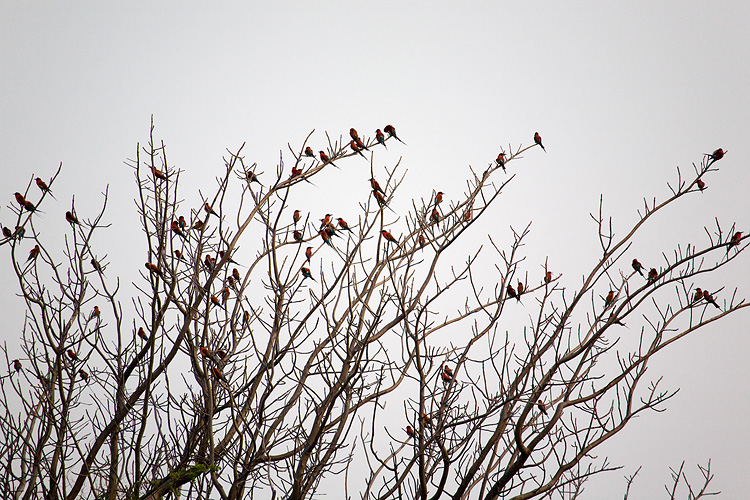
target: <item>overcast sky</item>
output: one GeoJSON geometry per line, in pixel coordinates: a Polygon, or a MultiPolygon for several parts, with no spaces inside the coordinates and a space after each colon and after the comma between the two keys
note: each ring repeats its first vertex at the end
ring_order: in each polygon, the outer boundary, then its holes
{"type": "MultiPolygon", "coordinates": [[[[541,263],[546,255],[575,288],[596,250],[596,233],[587,213],[597,210],[600,193],[619,233],[635,221],[644,196],[664,198],[679,166],[688,174],[705,153],[721,147],[729,151],[718,173],[707,177],[708,190],[650,225],[634,249],[647,266],[679,244],[707,242],[703,225],[738,223],[743,231],[750,230],[748,143],[750,132],[750,3],[717,1],[544,2],[270,2],[201,7],[189,2],[0,2],[0,167],[4,198],[0,221],[6,224],[13,191],[23,191],[33,174],[48,178],[62,161],[63,173],[55,185],[56,203],[46,205],[44,218],[60,223],[60,233],[47,226],[48,237],[62,239],[62,216],[75,193],[77,213],[91,216],[101,203],[101,193],[110,184],[109,231],[96,242],[115,267],[143,266],[129,244],[136,228],[132,171],[122,164],[147,137],[150,118],[154,114],[157,138],[166,142],[171,163],[184,170],[181,195],[190,201],[222,171],[222,154],[245,143],[244,156],[270,174],[288,142],[296,149],[313,128],[313,148],[323,145],[325,130],[337,137],[353,126],[367,135],[391,122],[409,147],[394,144],[379,155],[379,166],[394,164],[401,155],[408,174],[394,208],[408,210],[411,198],[429,197],[432,189],[445,191],[447,200],[461,196],[470,165],[483,170],[503,146],[529,144],[535,131],[541,132],[548,154],[534,148],[517,165],[517,175],[498,212],[474,233],[508,236],[510,224],[519,229],[534,221],[527,246],[530,262],[541,263]]],[[[648,375],[681,390],[664,414],[645,414],[606,447],[612,462],[626,468],[590,483],[588,498],[619,498],[624,490],[623,474],[645,465],[633,497],[653,498],[683,459],[697,482],[696,464],[712,459],[713,486],[729,498],[745,497],[750,435],[748,428],[748,312],[744,312],[693,335],[653,362],[648,375]]],[[[317,212],[347,213],[368,191],[366,181],[352,168],[327,173],[299,192],[297,202],[317,212]]],[[[741,295],[750,296],[750,272],[747,265],[717,277],[710,287],[739,287],[741,295]]],[[[3,263],[1,300],[18,305],[11,270],[3,263]]],[[[17,339],[24,315],[6,310],[5,340],[17,339]]]]}

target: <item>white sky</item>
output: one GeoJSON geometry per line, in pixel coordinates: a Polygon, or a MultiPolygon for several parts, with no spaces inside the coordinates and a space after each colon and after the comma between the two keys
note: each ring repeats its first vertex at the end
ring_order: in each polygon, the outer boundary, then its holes
{"type": "MultiPolygon", "coordinates": [[[[1,222],[6,224],[13,191],[23,191],[32,174],[49,177],[62,160],[64,170],[54,189],[59,202],[46,205],[47,230],[52,241],[64,234],[63,214],[75,193],[77,213],[92,216],[108,183],[111,196],[107,220],[115,225],[96,242],[127,282],[136,278],[125,268],[142,266],[143,256],[133,255],[130,241],[137,230],[132,172],[122,164],[147,137],[150,115],[155,115],[156,136],[167,143],[169,160],[183,170],[182,195],[197,205],[197,192],[222,171],[221,155],[246,141],[245,158],[271,173],[288,141],[296,150],[312,128],[314,144],[323,144],[325,130],[337,138],[352,126],[367,135],[391,122],[409,146],[393,145],[379,157],[380,166],[393,164],[401,154],[409,175],[393,208],[408,210],[411,198],[429,197],[432,189],[445,191],[447,200],[461,196],[469,164],[482,171],[504,145],[530,144],[535,130],[542,134],[548,155],[534,148],[516,166],[517,177],[476,238],[488,233],[507,237],[509,224],[519,229],[534,221],[527,246],[530,274],[547,255],[573,288],[596,250],[595,229],[587,214],[597,209],[600,192],[620,234],[634,222],[643,197],[664,197],[679,165],[687,175],[704,154],[719,147],[729,150],[719,173],[706,178],[709,189],[651,225],[633,250],[648,267],[679,243],[706,243],[703,227],[718,217],[724,228],[737,221],[744,232],[750,230],[748,142],[750,135],[750,5],[743,2],[478,2],[326,2],[264,2],[263,7],[234,3],[207,7],[190,3],[0,2],[0,171],[3,180],[1,222]]],[[[748,426],[748,313],[743,313],[693,335],[653,363],[648,374],[681,391],[663,414],[647,414],[607,446],[607,454],[629,474],[644,464],[633,497],[653,498],[683,458],[697,482],[696,464],[711,458],[716,477],[712,486],[729,498],[744,497],[750,442],[748,426]]],[[[354,157],[342,172],[334,171],[299,192],[298,203],[317,212],[350,213],[369,190],[354,157]]],[[[586,498],[619,497],[625,491],[621,472],[591,482],[586,498]]],[[[740,287],[740,295],[750,296],[750,271],[745,260],[709,286],[740,287]]],[[[9,267],[1,265],[4,304],[19,304],[9,267]]],[[[6,311],[5,339],[12,343],[23,324],[22,313],[6,311]]],[[[462,262],[470,246],[455,257],[462,262]]]]}

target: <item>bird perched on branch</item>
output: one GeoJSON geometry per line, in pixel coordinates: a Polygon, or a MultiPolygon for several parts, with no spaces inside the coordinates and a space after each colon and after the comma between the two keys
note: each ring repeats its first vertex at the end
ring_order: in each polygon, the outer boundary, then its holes
{"type": "Polygon", "coordinates": [[[542,143],[542,139],[538,132],[535,132],[534,137],[534,142],[542,148],[545,152],[546,154],[546,150],[544,147],[542,143]]]}
{"type": "Polygon", "coordinates": [[[148,272],[161,276],[161,272],[157,265],[154,264],[150,262],[146,262],[148,263],[145,263],[145,267],[150,271],[148,272]]]}
{"type": "Polygon", "coordinates": [[[537,402],[537,406],[541,413],[543,413],[545,416],[548,415],[545,404],[540,398],[537,402]]]}
{"type": "Polygon", "coordinates": [[[613,290],[610,290],[605,298],[605,308],[609,307],[614,301],[615,294],[613,290]]]}
{"type": "Polygon", "coordinates": [[[382,193],[384,196],[384,192],[383,190],[376,179],[372,178],[369,179],[372,190],[378,192],[382,193]]]}
{"type": "Polygon", "coordinates": [[[394,126],[389,124],[384,127],[383,130],[385,133],[394,138],[403,144],[406,144],[397,136],[396,131],[394,126]]]}
{"type": "Polygon", "coordinates": [[[40,252],[40,248],[38,244],[36,244],[30,251],[28,257],[27,262],[29,261],[36,260],[40,252]]]}
{"type": "Polygon", "coordinates": [[[67,351],[67,355],[72,361],[76,361],[78,358],[77,353],[72,349],[68,349],[67,351]]]}
{"type": "Polygon", "coordinates": [[[354,140],[350,142],[350,146],[353,151],[361,156],[366,159],[366,158],[362,152],[362,147],[354,140]]]}
{"type": "Polygon", "coordinates": [[[632,262],[632,267],[639,275],[643,277],[644,276],[642,271],[644,268],[640,262],[635,258],[634,258],[632,262]]]}
{"type": "Polygon", "coordinates": [[[718,309],[720,309],[720,307],[715,301],[713,297],[709,291],[707,290],[703,290],[703,298],[709,303],[713,305],[718,309]]]}
{"type": "Polygon", "coordinates": [[[310,269],[306,267],[302,267],[300,270],[300,271],[303,276],[303,280],[308,278],[314,281],[315,281],[313,277],[312,276],[310,269]]]}
{"type": "Polygon", "coordinates": [[[304,151],[305,156],[312,157],[314,158],[314,153],[311,147],[309,146],[307,146],[304,151]]]}
{"type": "Polygon", "coordinates": [[[293,220],[295,228],[297,224],[300,221],[301,217],[300,211],[299,210],[295,210],[293,213],[293,220]]]}
{"type": "Polygon", "coordinates": [[[409,425],[408,424],[405,430],[409,438],[414,438],[416,437],[416,433],[414,429],[409,425]]]}
{"type": "Polygon", "coordinates": [[[385,143],[385,137],[381,129],[377,129],[375,133],[376,141],[387,149],[387,147],[385,143]]]}
{"type": "Polygon", "coordinates": [[[552,280],[552,275],[551,271],[547,271],[545,274],[544,279],[545,284],[549,284],[552,280]]]}
{"type": "Polygon", "coordinates": [[[701,288],[699,287],[697,288],[696,288],[694,297],[693,298],[693,302],[697,302],[701,300],[703,297],[703,292],[701,288]]]}
{"type": "Polygon", "coordinates": [[[41,178],[37,177],[35,179],[36,184],[42,192],[48,194],[55,199],[56,199],[52,193],[51,192],[46,182],[44,182],[41,178]]]}
{"type": "Polygon", "coordinates": [[[740,242],[742,237],[742,232],[736,232],[727,244],[727,255],[731,249],[732,248],[739,245],[740,242]]]}
{"type": "Polygon", "coordinates": [[[312,247],[310,246],[308,246],[305,252],[306,262],[309,263],[312,256],[312,247]]]}
{"type": "Polygon", "coordinates": [[[167,176],[161,171],[152,166],[150,169],[154,177],[161,180],[166,180],[167,176]]]}
{"type": "Polygon", "coordinates": [[[344,219],[339,217],[339,218],[336,219],[339,227],[343,230],[345,230],[351,232],[351,230],[348,224],[344,219]]]}
{"type": "Polygon", "coordinates": [[[722,148],[719,148],[712,153],[707,155],[712,159],[710,160],[716,161],[722,159],[726,153],[722,148]]]}
{"type": "Polygon", "coordinates": [[[505,163],[505,153],[501,152],[502,153],[499,153],[495,161],[498,166],[502,168],[504,172],[506,172],[505,163]]]}
{"type": "Polygon", "coordinates": [[[519,298],[515,289],[511,284],[508,284],[507,288],[506,289],[506,294],[511,298],[515,298],[516,300],[520,302],[520,298],[519,298]]]}
{"type": "Polygon", "coordinates": [[[137,332],[138,337],[145,341],[148,341],[149,338],[145,331],[143,327],[140,327],[137,332]]]}
{"type": "Polygon", "coordinates": [[[658,272],[655,268],[651,268],[648,273],[647,281],[650,283],[656,282],[655,281],[658,276],[658,272]]]}
{"type": "Polygon", "coordinates": [[[204,209],[208,214],[218,216],[218,215],[213,209],[210,204],[206,202],[204,205],[204,209]]]}
{"type": "Polygon", "coordinates": [[[24,207],[26,203],[26,199],[25,198],[21,193],[17,192],[15,192],[14,195],[17,202],[21,207],[24,207]]]}
{"type": "Polygon", "coordinates": [[[67,211],[65,215],[66,221],[71,224],[71,226],[75,225],[76,224],[80,224],[78,219],[77,218],[71,211],[67,211]]]}
{"type": "Polygon", "coordinates": [[[302,242],[304,238],[302,232],[299,230],[294,230],[293,233],[293,238],[295,242],[302,242]]]}
{"type": "Polygon", "coordinates": [[[387,230],[383,230],[382,229],[381,234],[385,240],[389,242],[396,243],[398,243],[397,239],[388,231],[387,230]]]}
{"type": "Polygon", "coordinates": [[[440,214],[437,208],[433,208],[432,212],[430,216],[430,221],[434,223],[435,223],[439,222],[440,218],[440,214]]]}
{"type": "Polygon", "coordinates": [[[13,367],[17,373],[18,372],[22,369],[22,364],[20,360],[16,359],[14,360],[13,361],[13,367]]]}
{"type": "Polygon", "coordinates": [[[705,190],[706,185],[701,179],[697,179],[696,182],[696,184],[698,188],[701,192],[705,190]]]}

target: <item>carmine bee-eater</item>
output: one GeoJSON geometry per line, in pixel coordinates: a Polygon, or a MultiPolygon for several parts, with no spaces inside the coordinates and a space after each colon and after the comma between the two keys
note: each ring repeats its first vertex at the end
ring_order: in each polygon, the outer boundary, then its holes
{"type": "Polygon", "coordinates": [[[382,230],[381,233],[384,239],[390,242],[394,243],[398,243],[397,239],[393,237],[393,236],[390,232],[386,230],[382,230]]]}
{"type": "Polygon", "coordinates": [[[344,230],[350,231],[351,233],[351,230],[348,224],[344,219],[339,217],[339,218],[336,219],[339,227],[344,230]]]}
{"type": "Polygon", "coordinates": [[[179,224],[178,221],[172,221],[171,224],[171,231],[175,234],[179,236],[185,240],[186,236],[181,229],[179,224]]]}
{"type": "Polygon", "coordinates": [[[362,148],[358,145],[356,141],[354,141],[354,140],[350,142],[350,146],[352,150],[356,153],[357,153],[364,158],[366,158],[362,152],[362,148]]]}
{"type": "Polygon", "coordinates": [[[297,224],[300,221],[301,217],[300,211],[298,210],[294,210],[293,215],[293,220],[295,228],[297,224]]]}
{"type": "Polygon", "coordinates": [[[443,371],[452,377],[453,375],[453,371],[450,367],[448,364],[444,365],[443,371]]]}
{"type": "Polygon", "coordinates": [[[145,267],[150,271],[148,272],[161,276],[161,272],[157,265],[154,264],[150,262],[146,262],[148,263],[145,263],[145,267]]]}
{"type": "MultiPolygon", "coordinates": [[[[219,259],[223,259],[226,253],[224,250],[220,250],[219,253],[219,259]]],[[[227,262],[234,264],[239,264],[235,261],[234,261],[230,256],[227,260],[227,262]]]]}
{"type": "Polygon", "coordinates": [[[613,290],[610,290],[605,298],[605,308],[610,306],[613,303],[615,294],[613,290]]]}
{"type": "Polygon", "coordinates": [[[417,241],[420,247],[420,249],[423,249],[426,243],[425,237],[424,236],[420,234],[417,239],[417,241]]]}
{"type": "Polygon", "coordinates": [[[443,201],[443,194],[445,194],[441,191],[440,191],[436,193],[435,198],[435,207],[443,201]]]}
{"type": "Polygon", "coordinates": [[[92,257],[90,262],[92,266],[97,272],[102,273],[102,269],[101,265],[96,259],[92,257]]]}
{"type": "Polygon", "coordinates": [[[32,212],[36,211],[36,206],[31,202],[27,200],[26,199],[24,205],[24,209],[30,212],[32,212]]]}
{"type": "Polygon", "coordinates": [[[72,349],[68,349],[67,351],[67,355],[72,361],[76,361],[78,358],[77,353],[72,349]]]}
{"type": "Polygon", "coordinates": [[[223,349],[220,349],[215,352],[216,356],[220,359],[222,359],[226,358],[227,354],[223,349]]]}
{"type": "Polygon", "coordinates": [[[301,175],[302,173],[302,169],[300,168],[292,167],[291,176],[290,174],[290,179],[294,178],[301,175]]]}
{"type": "Polygon", "coordinates": [[[199,219],[193,224],[192,229],[199,231],[200,231],[203,229],[204,225],[203,221],[199,219]]]}
{"type": "Polygon", "coordinates": [[[723,157],[726,153],[722,148],[719,148],[709,155],[712,160],[715,161],[722,159],[723,157]]]}
{"type": "Polygon", "coordinates": [[[718,309],[720,309],[720,307],[715,301],[712,295],[707,291],[709,290],[703,290],[703,298],[709,303],[713,305],[718,309]]]}
{"type": "Polygon", "coordinates": [[[215,306],[217,306],[222,307],[221,303],[219,299],[216,295],[211,295],[210,298],[211,303],[215,306]]]}
{"type": "Polygon", "coordinates": [[[82,380],[84,380],[84,382],[88,382],[89,375],[88,372],[82,369],[79,370],[79,375],[82,380]]]}
{"type": "Polygon", "coordinates": [[[257,175],[252,171],[247,171],[246,174],[246,178],[249,184],[250,183],[256,182],[260,184],[261,184],[259,180],[257,175]]]}
{"type": "Polygon", "coordinates": [[[463,220],[464,222],[468,222],[471,221],[472,217],[472,213],[471,208],[467,208],[464,212],[463,216],[463,220]]]}
{"type": "Polygon", "coordinates": [[[408,424],[405,430],[409,438],[414,438],[416,437],[416,433],[414,429],[409,425],[408,424]]]}
{"type": "Polygon", "coordinates": [[[2,233],[4,237],[8,238],[12,238],[13,234],[10,228],[8,227],[3,226],[2,229],[2,233]]]}
{"type": "Polygon", "coordinates": [[[693,302],[697,302],[701,300],[703,297],[703,292],[701,288],[699,287],[697,288],[696,288],[694,297],[693,298],[693,302]]]}
{"type": "Polygon", "coordinates": [[[161,171],[152,166],[150,169],[154,177],[161,180],[166,180],[167,176],[161,171]]]}
{"type": "Polygon", "coordinates": [[[358,141],[359,139],[358,133],[357,132],[354,128],[350,128],[350,132],[349,130],[350,136],[353,140],[358,141]]]}
{"type": "Polygon", "coordinates": [[[235,280],[232,275],[228,276],[226,282],[228,287],[235,289],[235,280]]]}
{"type": "Polygon", "coordinates": [[[331,221],[331,218],[332,214],[325,214],[324,218],[322,219],[321,220],[321,224],[319,228],[320,229],[322,229],[330,225],[331,221]]]}
{"type": "Polygon", "coordinates": [[[223,373],[218,367],[212,365],[211,370],[211,371],[214,377],[222,381],[226,382],[226,379],[223,373]]]}
{"type": "Polygon", "coordinates": [[[306,262],[309,263],[312,256],[312,247],[310,246],[308,246],[305,252],[306,262]]]}
{"type": "Polygon", "coordinates": [[[437,208],[433,208],[433,209],[430,216],[430,222],[435,223],[439,222],[440,218],[440,214],[437,208]]]}
{"type": "Polygon", "coordinates": [[[312,157],[314,158],[315,155],[311,147],[309,146],[307,146],[304,151],[305,156],[312,157]]]}
{"type": "Polygon", "coordinates": [[[71,226],[75,224],[79,224],[79,222],[77,218],[71,211],[67,211],[65,215],[66,221],[71,224],[71,226]]]}
{"type": "Polygon", "coordinates": [[[24,196],[20,193],[19,192],[15,192],[14,195],[17,202],[21,207],[24,207],[26,200],[24,196]]]}
{"type": "Polygon", "coordinates": [[[376,179],[372,178],[369,179],[371,187],[374,192],[379,192],[384,195],[384,191],[383,190],[376,179]]]}
{"type": "Polygon", "coordinates": [[[537,402],[537,406],[541,413],[542,413],[546,416],[548,414],[547,412],[545,403],[540,399],[537,402]]]}
{"type": "Polygon", "coordinates": [[[303,236],[302,232],[298,230],[294,230],[293,233],[293,237],[294,241],[298,242],[302,242],[303,240],[303,236]]]}
{"type": "Polygon", "coordinates": [[[140,327],[137,332],[138,337],[145,341],[148,341],[149,338],[145,331],[143,327],[140,327]]]}
{"type": "Polygon", "coordinates": [[[319,155],[322,162],[325,163],[330,163],[338,168],[328,156],[324,151],[319,151],[319,155]]]}
{"type": "Polygon", "coordinates": [[[175,249],[174,252],[175,257],[179,260],[183,260],[183,255],[182,253],[179,249],[175,249]]]}
{"type": "Polygon", "coordinates": [[[241,278],[239,270],[237,268],[233,268],[232,273],[233,278],[239,283],[241,280],[241,278]]]}
{"type": "Polygon", "coordinates": [[[742,237],[742,232],[736,232],[732,237],[727,244],[727,255],[731,249],[732,248],[739,245],[740,242],[742,237]]]}
{"type": "Polygon", "coordinates": [[[230,297],[230,292],[228,288],[224,287],[220,292],[222,299],[222,306],[225,306],[227,301],[230,297]]]}
{"type": "Polygon", "coordinates": [[[51,196],[56,199],[52,193],[51,192],[47,184],[41,178],[37,177],[35,179],[36,184],[42,192],[50,195],[51,196]]]}
{"type": "Polygon", "coordinates": [[[206,202],[204,205],[204,210],[209,214],[213,215],[218,216],[218,215],[212,208],[210,204],[206,202]]]}
{"type": "Polygon", "coordinates": [[[100,316],[100,309],[97,307],[99,306],[94,306],[94,308],[91,314],[89,319],[99,318],[100,316]]]}
{"type": "Polygon", "coordinates": [[[22,364],[19,359],[15,359],[14,361],[13,359],[13,367],[17,373],[18,372],[22,369],[22,364]]]}
{"type": "Polygon", "coordinates": [[[331,240],[331,236],[327,231],[326,229],[320,229],[319,234],[325,243],[332,247],[333,249],[333,245],[331,240]]]}
{"type": "Polygon", "coordinates": [[[505,153],[501,152],[502,153],[499,153],[495,161],[498,166],[502,168],[504,172],[506,172],[505,163],[505,153]]]}
{"type": "Polygon", "coordinates": [[[639,275],[643,277],[644,276],[642,271],[644,268],[640,262],[635,258],[634,258],[632,262],[632,267],[639,275]]]}
{"type": "Polygon", "coordinates": [[[506,291],[507,296],[511,298],[515,298],[518,302],[521,299],[519,298],[515,289],[511,284],[508,284],[506,291]]]}
{"type": "Polygon", "coordinates": [[[404,144],[406,144],[397,136],[396,132],[395,127],[389,124],[390,125],[386,125],[383,129],[384,132],[390,136],[388,137],[393,137],[400,142],[404,144]]]}
{"type": "Polygon", "coordinates": [[[386,206],[386,201],[383,194],[381,192],[373,190],[373,196],[374,196],[377,202],[381,207],[386,206]]]}
{"type": "Polygon", "coordinates": [[[333,237],[334,236],[341,237],[341,235],[337,233],[335,228],[333,224],[328,224],[324,229],[324,230],[328,235],[329,236],[333,237]]]}
{"type": "Polygon", "coordinates": [[[38,244],[37,243],[30,251],[28,257],[27,262],[29,261],[36,260],[40,252],[40,248],[38,244]]]}
{"type": "Polygon", "coordinates": [[[180,228],[184,230],[185,229],[187,225],[185,217],[181,215],[181,216],[178,217],[178,224],[180,228]]]}
{"type": "Polygon", "coordinates": [[[698,188],[700,191],[704,191],[704,190],[706,186],[704,182],[700,179],[697,179],[696,183],[698,188]]]}
{"type": "Polygon", "coordinates": [[[245,310],[243,313],[243,319],[242,321],[243,325],[247,326],[249,323],[250,315],[249,311],[245,310]]]}
{"type": "Polygon", "coordinates": [[[387,147],[385,143],[385,137],[383,133],[380,129],[377,129],[375,133],[376,141],[387,149],[387,147]]]}
{"type": "Polygon", "coordinates": [[[21,226],[16,226],[15,230],[13,234],[14,237],[20,240],[24,238],[25,232],[25,228],[21,226]]]}
{"type": "Polygon", "coordinates": [[[524,286],[522,282],[520,281],[518,281],[517,288],[517,292],[519,298],[524,292],[524,286]]]}
{"type": "Polygon", "coordinates": [[[542,148],[545,152],[546,154],[546,150],[544,147],[542,143],[542,139],[538,132],[535,132],[534,137],[534,142],[542,148]]]}
{"type": "Polygon", "coordinates": [[[211,352],[207,347],[203,346],[202,345],[199,349],[199,351],[203,358],[208,358],[210,359],[212,357],[211,352]]]}
{"type": "Polygon", "coordinates": [[[313,277],[312,276],[310,269],[306,267],[301,267],[300,271],[303,276],[303,280],[307,278],[311,279],[311,280],[315,281],[313,277]]]}
{"type": "Polygon", "coordinates": [[[206,256],[204,260],[204,264],[211,273],[214,269],[215,265],[215,258],[208,254],[206,254],[206,256]]]}
{"type": "Polygon", "coordinates": [[[440,375],[443,382],[446,385],[450,383],[452,379],[451,375],[444,371],[442,371],[440,375]]]}
{"type": "Polygon", "coordinates": [[[655,268],[651,268],[648,273],[647,281],[650,283],[654,282],[658,276],[658,272],[655,268]]]}
{"type": "Polygon", "coordinates": [[[552,275],[551,271],[547,271],[545,274],[544,280],[545,284],[549,284],[552,280],[552,275]]]}
{"type": "Polygon", "coordinates": [[[423,412],[420,418],[420,422],[426,427],[431,427],[432,423],[430,416],[423,412]]]}

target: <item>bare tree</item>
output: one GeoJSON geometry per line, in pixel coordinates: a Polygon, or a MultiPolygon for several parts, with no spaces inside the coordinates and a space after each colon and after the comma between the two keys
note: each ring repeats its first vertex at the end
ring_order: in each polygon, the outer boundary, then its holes
{"type": "Polygon", "coordinates": [[[303,499],[338,489],[338,497],[435,499],[577,497],[589,476],[616,468],[592,455],[595,448],[621,431],[634,416],[647,410],[661,411],[673,392],[643,378],[652,356],[701,327],[748,306],[730,290],[699,290],[703,276],[734,263],[746,247],[745,236],[717,225],[703,246],[678,247],[653,268],[643,268],[629,249],[642,227],[660,212],[696,194],[723,155],[722,149],[704,157],[688,180],[679,175],[667,200],[646,202],[638,222],[622,237],[616,237],[601,205],[595,216],[602,253],[575,291],[563,287],[559,273],[544,262],[530,272],[521,249],[530,227],[514,232],[509,243],[492,234],[485,254],[479,244],[462,265],[446,256],[513,181],[512,167],[530,147],[509,147],[480,174],[472,171],[462,199],[449,203],[438,193],[399,216],[389,207],[403,179],[399,163],[381,171],[373,167],[377,149],[400,141],[391,125],[370,140],[350,130],[351,139],[327,140],[327,149],[316,155],[310,147],[314,132],[289,153],[291,172],[282,157],[274,173],[257,171],[239,149],[224,158],[226,169],[211,193],[187,204],[178,190],[181,172],[168,162],[164,144],[154,142],[152,125],[150,139],[128,162],[136,178],[142,245],[148,251],[134,295],[122,301],[116,266],[91,240],[104,226],[107,192],[100,212],[91,218],[78,213],[73,200],[65,219],[71,224],[64,249],[51,248],[37,229],[36,207],[44,203],[54,219],[63,217],[47,198],[56,178],[29,186],[12,206],[17,230],[3,230],[20,291],[27,308],[21,343],[2,346],[11,370],[2,379],[0,488],[3,498],[277,498],[303,499]],[[327,214],[299,213],[289,206],[289,194],[325,169],[337,168],[359,154],[369,159],[371,192],[355,225],[327,214]],[[508,318],[522,300],[531,318],[525,326],[508,318]],[[480,259],[488,252],[498,264],[491,268],[480,259]],[[253,259],[234,262],[239,247],[253,259]]]}

